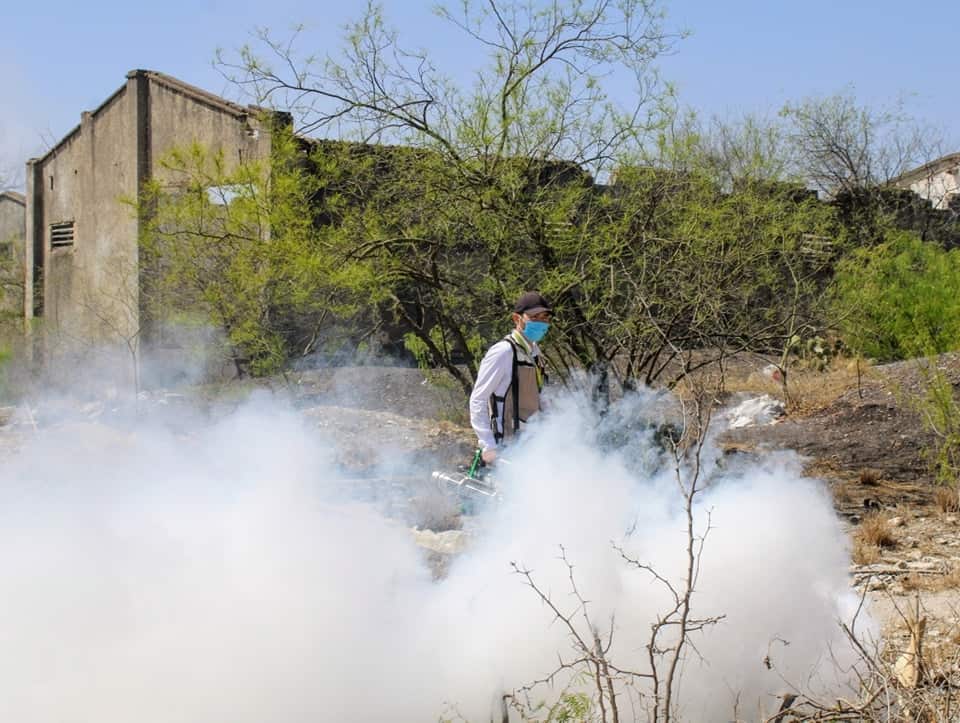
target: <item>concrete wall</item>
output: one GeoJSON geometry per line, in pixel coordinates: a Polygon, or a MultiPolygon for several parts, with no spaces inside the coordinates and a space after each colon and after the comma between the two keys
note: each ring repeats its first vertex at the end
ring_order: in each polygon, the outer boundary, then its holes
{"type": "Polygon", "coordinates": [[[153,161],[153,177],[164,180],[164,172],[159,162],[169,151],[196,143],[212,151],[223,151],[227,172],[241,162],[268,159],[271,147],[268,129],[262,128],[258,118],[247,109],[227,103],[218,104],[202,95],[162,79],[153,78],[151,82],[149,100],[150,154],[153,161]]]}
{"type": "Polygon", "coordinates": [[[136,196],[136,118],[134,98],[125,86],[93,113],[83,112],[80,127],[34,166],[35,182],[41,186],[32,190],[38,202],[34,233],[43,241],[34,248],[42,253],[42,314],[51,345],[69,348],[112,341],[130,335],[137,324],[136,253],[137,222],[132,211],[122,200],[136,196]],[[73,222],[73,244],[64,246],[53,246],[53,225],[73,222]]]}
{"type": "Polygon", "coordinates": [[[8,315],[21,316],[23,312],[23,298],[22,289],[25,282],[24,267],[24,247],[26,215],[24,196],[10,192],[0,193],[0,252],[3,256],[0,272],[4,276],[0,290],[0,316],[8,315]]]}
{"type": "Polygon", "coordinates": [[[48,366],[58,358],[76,359],[77,352],[112,345],[122,347],[137,338],[143,319],[138,248],[139,222],[133,204],[145,182],[155,175],[164,181],[160,160],[172,149],[196,143],[222,151],[228,166],[250,159],[267,159],[270,153],[270,129],[261,126],[254,110],[233,104],[162,74],[141,70],[129,72],[126,82],[95,111],[81,113],[81,123],[44,157],[28,161],[25,263],[28,289],[36,284],[36,293],[26,292],[25,317],[42,317],[42,354],[48,366]],[[55,224],[73,222],[73,245],[54,246],[52,230],[55,224]]]}

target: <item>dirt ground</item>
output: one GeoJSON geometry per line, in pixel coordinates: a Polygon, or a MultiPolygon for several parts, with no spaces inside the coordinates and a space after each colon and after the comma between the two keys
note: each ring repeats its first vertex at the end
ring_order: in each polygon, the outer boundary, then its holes
{"type": "MultiPolygon", "coordinates": [[[[859,383],[852,361],[847,366],[824,373],[798,371],[800,388],[796,405],[801,408],[774,426],[750,428],[730,435],[730,441],[765,447],[780,447],[793,449],[810,459],[821,473],[836,477],[859,473],[864,469],[872,469],[885,481],[930,483],[929,466],[923,452],[933,441],[933,435],[926,431],[911,399],[920,393],[923,375],[914,363],[906,362],[861,369],[859,383]]],[[[937,365],[955,385],[960,383],[960,357],[949,355],[942,358],[937,365]]]]}
{"type": "MultiPolygon", "coordinates": [[[[795,411],[773,425],[734,430],[724,436],[725,443],[735,448],[755,450],[789,448],[805,457],[807,473],[825,480],[831,486],[837,510],[849,530],[853,560],[851,571],[854,587],[864,595],[872,615],[880,623],[884,639],[894,643],[893,652],[905,650],[909,639],[907,625],[917,603],[927,620],[925,648],[932,664],[955,676],[960,642],[960,517],[955,495],[935,484],[926,453],[935,437],[926,429],[914,402],[930,372],[911,361],[857,370],[849,363],[824,373],[798,372],[795,411]]],[[[935,364],[956,389],[960,386],[960,354],[941,356],[935,364]]],[[[757,385],[760,391],[772,391],[770,383],[757,385]]],[[[738,382],[749,389],[746,378],[738,382]]]]}

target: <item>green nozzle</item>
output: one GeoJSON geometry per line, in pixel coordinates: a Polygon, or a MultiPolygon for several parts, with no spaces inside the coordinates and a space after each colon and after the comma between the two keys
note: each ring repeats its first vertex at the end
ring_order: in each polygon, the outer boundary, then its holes
{"type": "Polygon", "coordinates": [[[478,448],[475,452],[468,474],[471,478],[476,478],[476,474],[481,464],[482,460],[482,451],[478,448]]]}

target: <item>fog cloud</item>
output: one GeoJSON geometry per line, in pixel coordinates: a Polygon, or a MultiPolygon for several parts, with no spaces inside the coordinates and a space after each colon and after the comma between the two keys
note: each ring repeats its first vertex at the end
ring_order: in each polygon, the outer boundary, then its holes
{"type": "MultiPolygon", "coordinates": [[[[649,573],[626,563],[613,545],[679,584],[685,568],[685,526],[673,469],[656,463],[651,428],[639,424],[617,451],[596,444],[597,420],[575,399],[563,400],[499,473],[505,500],[481,511],[473,544],[436,582],[405,524],[361,503],[343,502],[332,439],[277,402],[259,400],[224,418],[174,432],[145,423],[126,428],[78,423],[43,429],[0,469],[0,681],[0,720],[55,722],[150,723],[432,720],[455,711],[469,720],[486,721],[497,696],[550,674],[560,656],[573,658],[566,632],[509,563],[520,564],[563,610],[576,610],[567,564],[559,559],[561,545],[597,627],[614,630],[611,658],[624,669],[645,670],[650,624],[670,599],[649,573]]],[[[741,709],[775,709],[786,678],[802,680],[821,664],[829,647],[842,648],[837,619],[849,614],[848,554],[844,535],[821,483],[804,478],[792,457],[708,468],[710,484],[694,510],[700,534],[708,529],[694,606],[697,616],[723,618],[695,638],[698,653],[687,657],[679,689],[683,715],[690,720],[729,720],[738,695],[741,709]]],[[[825,685],[836,685],[831,666],[821,667],[825,685]]],[[[653,407],[650,398],[636,399],[636,414],[653,407]]],[[[549,700],[561,691],[543,687],[534,695],[549,700]]]]}

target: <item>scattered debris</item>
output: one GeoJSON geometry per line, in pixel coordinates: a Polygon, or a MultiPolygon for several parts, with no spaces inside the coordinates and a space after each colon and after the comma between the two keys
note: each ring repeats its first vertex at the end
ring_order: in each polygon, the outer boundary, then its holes
{"type": "Polygon", "coordinates": [[[923,679],[924,666],[922,644],[927,622],[926,618],[920,615],[919,597],[917,599],[915,607],[907,621],[910,637],[910,643],[908,648],[895,662],[894,671],[898,681],[904,687],[908,689],[918,688],[923,679]]]}
{"type": "Polygon", "coordinates": [[[785,407],[782,401],[776,399],[767,394],[747,399],[735,406],[727,413],[728,429],[736,429],[774,424],[785,415],[785,407]]]}
{"type": "Polygon", "coordinates": [[[761,374],[766,378],[777,383],[782,383],[783,377],[783,373],[780,368],[780,367],[774,364],[768,364],[761,370],[761,374]]]}
{"type": "Polygon", "coordinates": [[[455,555],[464,551],[470,543],[469,533],[462,530],[450,530],[439,532],[414,528],[412,532],[415,542],[418,546],[431,551],[447,555],[455,555]]]}

